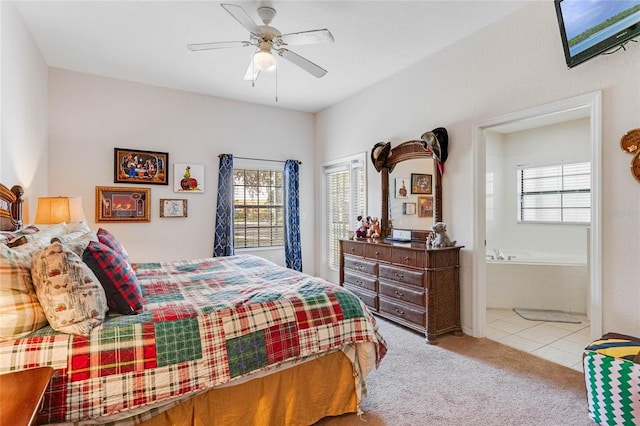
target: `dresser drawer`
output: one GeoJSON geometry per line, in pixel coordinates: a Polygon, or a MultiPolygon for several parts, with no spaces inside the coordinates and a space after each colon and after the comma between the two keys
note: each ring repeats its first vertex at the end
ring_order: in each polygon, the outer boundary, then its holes
{"type": "Polygon", "coordinates": [[[343,254],[350,254],[356,256],[364,256],[364,250],[365,244],[363,244],[351,241],[343,240],[342,243],[343,254]]]}
{"type": "Polygon", "coordinates": [[[379,277],[399,282],[413,285],[423,287],[423,283],[424,271],[411,270],[388,265],[380,264],[379,267],[379,277]]]}
{"type": "Polygon", "coordinates": [[[379,292],[381,296],[385,296],[402,301],[409,302],[424,307],[426,303],[425,293],[424,289],[401,286],[391,282],[380,280],[379,285],[379,292]]]}
{"type": "Polygon", "coordinates": [[[378,297],[375,292],[371,292],[355,286],[350,285],[347,283],[345,283],[344,287],[356,295],[358,298],[364,302],[364,304],[372,310],[378,312],[378,297]]]}
{"type": "Polygon", "coordinates": [[[376,286],[376,277],[369,277],[360,275],[345,271],[344,278],[344,285],[348,284],[362,288],[373,292],[377,291],[376,286]]]}
{"type": "Polygon", "coordinates": [[[413,250],[405,248],[393,247],[391,259],[392,263],[399,265],[412,267],[423,268],[424,266],[424,259],[423,261],[424,252],[420,251],[413,250]]]}
{"type": "Polygon", "coordinates": [[[377,275],[377,263],[359,258],[344,255],[344,264],[345,270],[349,269],[350,270],[356,271],[373,275],[377,275]]]}
{"type": "Polygon", "coordinates": [[[391,247],[375,244],[368,244],[365,246],[364,255],[365,257],[370,259],[379,260],[390,262],[391,260],[391,247]]]}
{"type": "Polygon", "coordinates": [[[415,307],[410,307],[410,306],[384,296],[380,296],[379,301],[379,311],[413,323],[422,327],[426,327],[426,315],[425,310],[415,307]]]}

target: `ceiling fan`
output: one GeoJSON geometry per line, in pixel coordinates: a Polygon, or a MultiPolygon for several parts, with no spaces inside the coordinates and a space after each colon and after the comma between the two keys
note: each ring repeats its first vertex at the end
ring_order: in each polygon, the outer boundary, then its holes
{"type": "Polygon", "coordinates": [[[287,47],[293,45],[300,45],[333,42],[334,38],[329,30],[322,29],[283,34],[277,29],[269,25],[277,13],[273,7],[259,7],[257,11],[264,25],[257,25],[241,6],[224,3],[220,5],[250,33],[249,41],[232,41],[188,44],[187,48],[192,51],[210,50],[228,48],[254,46],[256,49],[243,80],[255,81],[261,71],[270,71],[276,68],[276,61],[272,53],[274,53],[294,64],[318,78],[323,77],[328,71],[314,63],[291,51],[287,47]]]}

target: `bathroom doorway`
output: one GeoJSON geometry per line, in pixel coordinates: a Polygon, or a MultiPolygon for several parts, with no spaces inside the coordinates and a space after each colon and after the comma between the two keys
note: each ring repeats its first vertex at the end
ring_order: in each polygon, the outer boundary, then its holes
{"type": "MultiPolygon", "coordinates": [[[[601,162],[600,93],[596,92],[488,120],[474,126],[474,148],[476,179],[474,266],[474,336],[490,338],[570,367],[577,368],[584,343],[601,334],[600,225],[600,166],[601,162]],[[525,222],[523,215],[531,214],[517,202],[526,174],[540,165],[551,165],[542,169],[558,169],[574,163],[590,168],[589,209],[582,209],[581,224],[555,226],[525,222]],[[527,307],[532,304],[544,310],[569,311],[571,322],[551,322],[525,319],[512,310],[516,307],[527,307]],[[545,246],[545,238],[539,237],[546,232],[547,236],[558,234],[558,239],[545,246]]],[[[541,210],[533,214],[548,212],[541,210]]]]}

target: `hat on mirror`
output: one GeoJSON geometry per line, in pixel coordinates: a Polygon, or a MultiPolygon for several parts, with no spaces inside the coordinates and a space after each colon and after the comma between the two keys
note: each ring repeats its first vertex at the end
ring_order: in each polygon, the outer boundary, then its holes
{"type": "Polygon", "coordinates": [[[386,161],[389,156],[391,150],[391,146],[390,142],[377,142],[374,146],[371,152],[371,159],[376,171],[380,172],[384,166],[386,161]]]}
{"type": "Polygon", "coordinates": [[[432,130],[424,133],[421,138],[426,144],[430,149],[434,157],[438,162],[443,163],[445,162],[448,156],[448,133],[446,129],[442,127],[437,128],[432,130]]]}

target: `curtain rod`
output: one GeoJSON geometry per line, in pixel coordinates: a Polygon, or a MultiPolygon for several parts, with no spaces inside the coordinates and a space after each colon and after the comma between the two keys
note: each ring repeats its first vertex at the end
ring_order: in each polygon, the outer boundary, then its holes
{"type": "MultiPolygon", "coordinates": [[[[286,160],[274,160],[270,159],[252,158],[246,157],[234,156],[234,158],[241,159],[251,160],[260,161],[277,162],[281,163],[285,163],[286,160]]],[[[217,156],[220,158],[221,158],[223,154],[221,154],[217,156]]],[[[298,160],[297,162],[298,162],[301,166],[302,162],[298,160]]]]}

